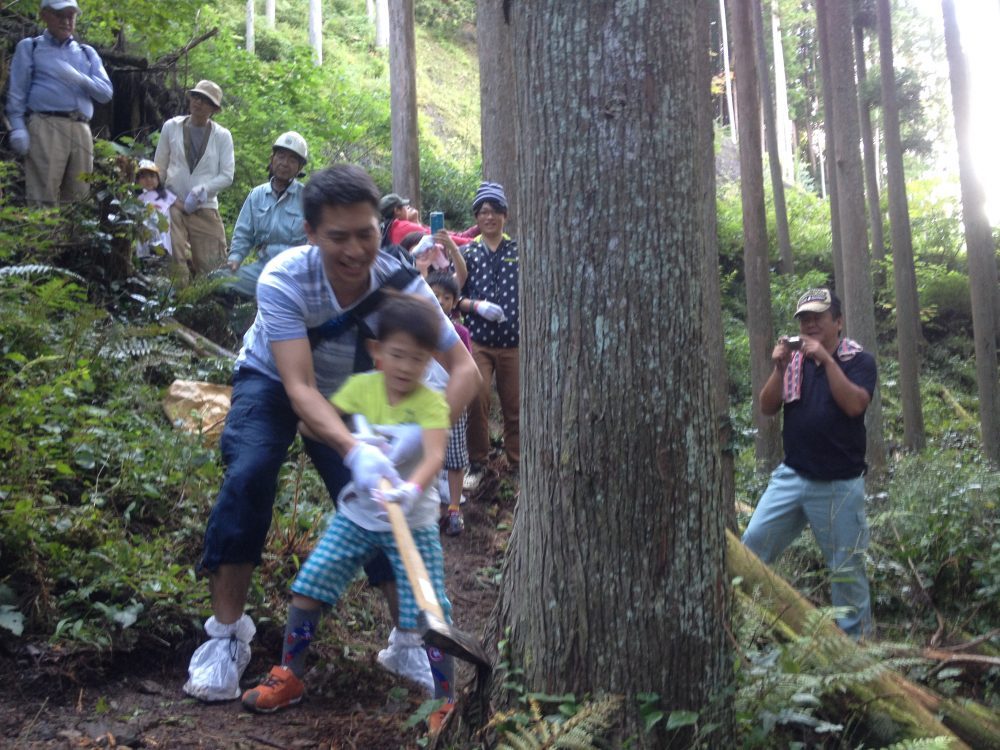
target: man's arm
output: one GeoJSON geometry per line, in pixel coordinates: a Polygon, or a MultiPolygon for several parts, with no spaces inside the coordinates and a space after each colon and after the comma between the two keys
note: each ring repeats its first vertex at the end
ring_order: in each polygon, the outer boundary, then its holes
{"type": "Polygon", "coordinates": [[[807,336],[802,336],[803,343],[802,350],[804,356],[809,356],[825,369],[829,386],[834,400],[840,409],[849,417],[855,417],[863,415],[871,399],[869,392],[863,387],[850,381],[835,359],[833,355],[820,345],[819,341],[807,336]]]}
{"type": "Polygon", "coordinates": [[[32,38],[27,38],[18,43],[10,67],[9,79],[10,83],[6,106],[6,113],[9,119],[12,131],[26,129],[25,117],[27,108],[27,98],[31,83],[32,71],[31,55],[33,42],[32,38]]]}
{"type": "Polygon", "coordinates": [[[254,230],[254,212],[252,203],[255,191],[251,191],[243,204],[233,231],[227,262],[231,270],[235,271],[242,263],[253,246],[254,230]]]}
{"type": "Polygon", "coordinates": [[[99,103],[107,103],[112,99],[113,91],[112,84],[101,59],[95,50],[87,45],[83,45],[83,49],[88,59],[89,69],[85,72],[80,84],[90,97],[99,103]]]}
{"type": "Polygon", "coordinates": [[[271,350],[281,379],[294,411],[306,426],[315,439],[326,444],[344,457],[357,443],[334,407],[317,389],[313,368],[312,354],[307,338],[271,342],[271,350]]]}
{"type": "MultiPolygon", "coordinates": [[[[170,121],[168,120],[162,127],[155,151],[154,158],[154,162],[160,171],[161,181],[165,186],[168,172],[171,151],[170,144],[170,121]]],[[[182,200],[184,196],[177,196],[182,200]]]]}
{"type": "Polygon", "coordinates": [[[481,377],[477,367],[471,355],[459,339],[451,348],[444,352],[437,353],[436,358],[449,373],[449,381],[444,395],[448,403],[450,411],[452,424],[456,423],[465,409],[478,392],[481,384],[481,377]]]}
{"type": "Polygon", "coordinates": [[[235,172],[234,149],[232,137],[228,131],[220,132],[219,167],[219,173],[202,184],[210,194],[216,195],[232,184],[235,172]]]}
{"type": "Polygon", "coordinates": [[[789,363],[792,351],[787,345],[784,338],[780,338],[776,344],[772,352],[773,369],[759,395],[759,404],[761,412],[766,416],[773,416],[781,409],[783,402],[783,383],[785,371],[789,363]]]}

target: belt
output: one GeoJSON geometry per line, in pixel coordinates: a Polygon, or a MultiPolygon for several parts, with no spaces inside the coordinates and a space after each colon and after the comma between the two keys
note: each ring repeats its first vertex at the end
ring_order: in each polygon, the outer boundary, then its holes
{"type": "Polygon", "coordinates": [[[70,119],[77,122],[85,123],[89,123],[89,119],[77,111],[34,111],[32,114],[61,118],[70,119]]]}

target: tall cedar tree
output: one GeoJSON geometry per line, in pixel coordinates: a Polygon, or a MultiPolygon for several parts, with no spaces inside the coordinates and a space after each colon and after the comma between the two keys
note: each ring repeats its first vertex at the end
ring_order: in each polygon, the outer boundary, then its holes
{"type": "Polygon", "coordinates": [[[511,3],[520,172],[515,187],[521,212],[521,331],[523,433],[522,488],[505,566],[497,622],[509,631],[510,657],[529,689],[553,693],[626,694],[623,736],[634,735],[639,747],[667,747],[665,721],[646,734],[634,695],[654,692],[662,709],[699,710],[702,723],[716,726],[707,742],[723,748],[734,744],[732,704],[723,694],[732,679],[732,659],[727,646],[725,546],[719,453],[701,297],[705,224],[703,136],[698,130],[705,78],[694,0],[668,1],[654,25],[645,8],[630,2],[582,4],[565,0],[511,3]]]}
{"type": "Polygon", "coordinates": [[[389,4],[390,61],[390,92],[393,190],[409,199],[413,205],[420,205],[420,186],[416,84],[416,61],[413,0],[393,0],[389,4]]]}
{"type": "MultiPolygon", "coordinates": [[[[886,256],[884,240],[884,232],[879,191],[879,166],[876,155],[870,105],[862,89],[859,93],[858,101],[863,153],[864,172],[873,257],[877,261],[883,261],[886,256]]],[[[854,0],[855,11],[853,24],[855,56],[857,69],[857,79],[862,88],[867,82],[867,63],[865,49],[865,27],[872,22],[866,14],[861,14],[858,0],[854,0]]]]}
{"type": "Polygon", "coordinates": [[[831,223],[831,250],[833,261],[835,287],[840,295],[843,295],[844,279],[843,255],[839,215],[839,191],[837,181],[835,142],[836,127],[832,87],[830,75],[830,57],[829,42],[826,27],[826,0],[816,0],[817,31],[823,100],[825,158],[826,170],[829,192],[831,223]]]}

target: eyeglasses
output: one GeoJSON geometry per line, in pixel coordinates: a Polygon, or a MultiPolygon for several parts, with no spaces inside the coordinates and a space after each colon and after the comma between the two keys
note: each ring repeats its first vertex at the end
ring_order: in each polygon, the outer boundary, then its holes
{"type": "Polygon", "coordinates": [[[482,208],[476,213],[476,217],[491,218],[503,215],[490,209],[482,208]]]}

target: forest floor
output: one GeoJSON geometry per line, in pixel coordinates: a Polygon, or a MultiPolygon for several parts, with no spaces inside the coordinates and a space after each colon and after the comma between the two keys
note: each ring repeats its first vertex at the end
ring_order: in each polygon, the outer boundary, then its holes
{"type": "MultiPolygon", "coordinates": [[[[139,649],[95,673],[85,674],[60,668],[57,654],[41,653],[0,656],[0,676],[9,688],[0,692],[0,748],[195,748],[220,749],[297,748],[379,750],[415,749],[427,730],[423,722],[411,729],[404,725],[426,699],[420,690],[380,668],[375,656],[384,646],[392,624],[380,596],[358,581],[323,623],[321,637],[314,649],[318,664],[306,675],[307,697],[299,706],[273,715],[255,715],[243,710],[239,701],[205,704],[188,697],[181,691],[189,658],[197,643],[176,644],[174,649],[139,649]],[[367,611],[376,623],[360,633],[339,616],[345,612],[367,611]]],[[[516,488],[512,479],[496,475],[504,469],[502,459],[463,508],[467,529],[459,537],[442,536],[446,570],[446,582],[456,627],[479,637],[496,601],[500,567],[512,520],[516,488]]],[[[253,687],[279,655],[283,611],[269,622],[258,621],[252,660],[241,681],[244,688],[253,687]]],[[[473,669],[458,662],[458,691],[473,680],[473,669]]]]}

